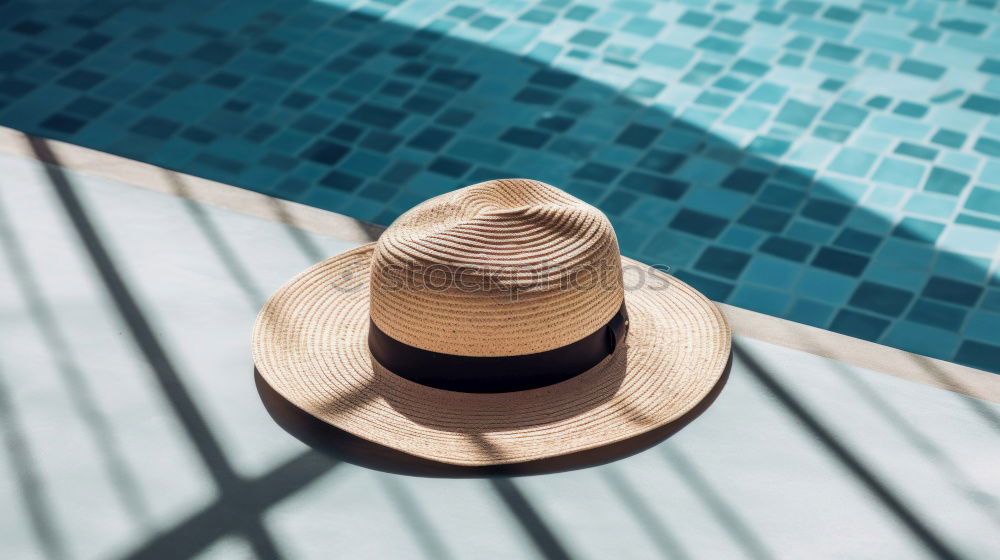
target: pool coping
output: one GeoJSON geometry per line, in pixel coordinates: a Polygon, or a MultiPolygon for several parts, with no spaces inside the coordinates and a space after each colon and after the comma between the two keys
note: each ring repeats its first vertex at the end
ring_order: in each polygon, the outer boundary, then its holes
{"type": "MultiPolygon", "coordinates": [[[[362,243],[374,241],[385,228],[339,214],[149,164],[59,141],[30,136],[14,129],[0,126],[0,152],[54,164],[73,171],[117,181],[138,187],[228,209],[266,220],[280,222],[296,228],[353,242],[362,243]],[[46,142],[46,154],[39,154],[32,145],[32,138],[46,142]]],[[[735,334],[805,352],[988,401],[1000,403],[1000,375],[917,354],[722,303],[719,303],[735,334]]]]}

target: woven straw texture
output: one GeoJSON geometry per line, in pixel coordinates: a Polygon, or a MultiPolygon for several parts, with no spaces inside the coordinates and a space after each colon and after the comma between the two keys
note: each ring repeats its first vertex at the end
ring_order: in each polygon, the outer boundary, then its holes
{"type": "Polygon", "coordinates": [[[609,220],[599,210],[545,183],[520,178],[483,182],[426,201],[400,216],[381,236],[373,257],[371,317],[383,332],[412,346],[442,353],[470,356],[506,356],[546,351],[572,343],[597,330],[617,312],[623,297],[622,277],[617,240],[609,220]]]}
{"type": "Polygon", "coordinates": [[[263,308],[254,327],[252,348],[255,365],[266,382],[292,404],[328,423],[367,440],[430,460],[469,466],[525,462],[586,450],[633,437],[678,419],[700,402],[718,382],[729,356],[731,333],[719,309],[696,290],[672,277],[617,255],[617,244],[607,220],[598,211],[545,184],[521,180],[475,185],[424,203],[401,217],[378,241],[325,260],[298,275],[277,291],[263,308]],[[412,269],[415,263],[454,266],[480,258],[490,265],[505,254],[519,262],[544,263],[548,275],[557,279],[568,266],[589,261],[624,273],[624,298],[630,318],[626,341],[597,366],[567,381],[534,390],[489,394],[460,393],[430,388],[392,374],[372,359],[367,347],[369,317],[394,337],[431,350],[476,356],[522,354],[558,347],[593,332],[616,312],[622,297],[622,283],[591,291],[557,290],[533,276],[524,298],[427,290],[414,299],[414,288],[389,284],[378,268],[412,269]],[[573,235],[545,234],[554,231],[589,232],[576,246],[573,235]],[[536,232],[524,237],[511,236],[512,231],[536,232]],[[609,246],[616,254],[608,263],[609,246]],[[517,245],[530,238],[521,251],[517,245]]]}

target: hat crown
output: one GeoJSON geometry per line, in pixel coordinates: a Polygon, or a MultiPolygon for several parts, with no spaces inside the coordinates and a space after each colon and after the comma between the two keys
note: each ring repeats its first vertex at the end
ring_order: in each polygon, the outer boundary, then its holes
{"type": "Polygon", "coordinates": [[[508,356],[543,352],[575,342],[603,327],[618,311],[624,296],[620,254],[612,225],[599,210],[546,183],[523,179],[503,179],[479,183],[428,200],[400,216],[380,237],[373,254],[370,288],[371,317],[379,329],[398,341],[429,351],[468,356],[508,356]]]}

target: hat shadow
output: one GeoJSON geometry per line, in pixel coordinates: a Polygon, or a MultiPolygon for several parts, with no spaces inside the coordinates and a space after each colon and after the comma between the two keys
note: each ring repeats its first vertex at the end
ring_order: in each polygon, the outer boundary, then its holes
{"type": "Polygon", "coordinates": [[[377,471],[401,475],[440,478],[477,478],[549,474],[599,466],[632,456],[656,445],[683,429],[712,405],[728,380],[732,364],[731,352],[721,376],[707,395],[692,409],[676,420],[628,439],[591,449],[561,456],[510,464],[485,466],[462,466],[443,463],[411,455],[361,438],[329,424],[305,412],[283,397],[269,385],[255,368],[254,379],[262,403],[274,421],[286,432],[315,450],[341,461],[377,471]]]}

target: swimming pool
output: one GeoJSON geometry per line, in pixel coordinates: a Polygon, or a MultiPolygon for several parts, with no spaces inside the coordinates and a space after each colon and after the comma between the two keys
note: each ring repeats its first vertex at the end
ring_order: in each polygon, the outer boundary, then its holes
{"type": "Polygon", "coordinates": [[[910,1],[786,2],[517,1],[453,2],[383,0],[354,2],[181,0],[165,2],[42,5],[16,1],[0,5],[0,124],[136,159],[384,224],[425,198],[487,178],[519,176],[547,181],[599,206],[614,222],[624,254],[665,266],[717,300],[939,358],[1000,372],[1000,20],[994,0],[955,3],[910,1]]]}

